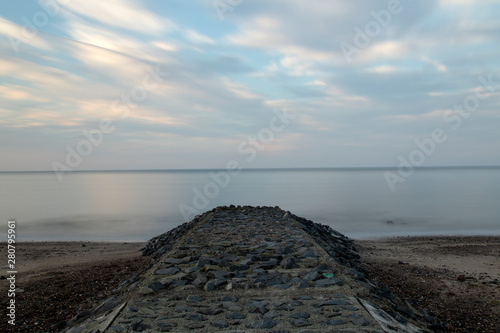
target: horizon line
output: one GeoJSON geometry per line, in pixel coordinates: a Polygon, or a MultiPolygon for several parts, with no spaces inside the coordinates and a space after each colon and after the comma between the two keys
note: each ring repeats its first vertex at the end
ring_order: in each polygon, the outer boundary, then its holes
{"type": "MultiPolygon", "coordinates": [[[[282,171],[286,170],[295,171],[333,170],[341,171],[368,170],[397,170],[401,167],[395,166],[371,166],[369,167],[287,167],[273,167],[251,168],[241,168],[241,171],[282,171]]],[[[212,171],[222,171],[228,168],[192,168],[180,169],[106,169],[76,170],[68,171],[68,173],[74,173],[123,172],[189,172],[212,171]]],[[[446,166],[415,166],[412,168],[416,170],[431,169],[496,169],[500,168],[500,165],[459,165],[457,166],[450,165],[446,166]]],[[[22,170],[14,171],[0,171],[0,173],[51,173],[55,171],[51,170],[22,170]]]]}

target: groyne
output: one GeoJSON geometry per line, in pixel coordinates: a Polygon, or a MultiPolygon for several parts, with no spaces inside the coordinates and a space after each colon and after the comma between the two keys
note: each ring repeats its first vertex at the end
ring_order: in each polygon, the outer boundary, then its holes
{"type": "Polygon", "coordinates": [[[76,318],[68,332],[244,332],[251,331],[280,332],[427,332],[419,322],[419,314],[407,303],[388,293],[369,280],[359,266],[359,258],[352,240],[327,226],[312,222],[276,207],[227,206],[215,208],[178,227],[150,240],[142,251],[152,258],[148,269],[122,284],[112,297],[95,309],[88,318],[76,318]]]}

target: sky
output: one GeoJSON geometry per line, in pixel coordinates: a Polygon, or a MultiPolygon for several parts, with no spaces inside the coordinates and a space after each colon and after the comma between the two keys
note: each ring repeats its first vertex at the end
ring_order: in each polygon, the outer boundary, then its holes
{"type": "Polygon", "coordinates": [[[22,1],[4,0],[0,7],[0,171],[53,170],[59,172],[96,170],[228,168],[236,162],[244,168],[333,167],[429,166],[500,165],[500,1],[444,0],[421,1],[259,0],[140,1],[132,0],[58,0],[22,1]]]}

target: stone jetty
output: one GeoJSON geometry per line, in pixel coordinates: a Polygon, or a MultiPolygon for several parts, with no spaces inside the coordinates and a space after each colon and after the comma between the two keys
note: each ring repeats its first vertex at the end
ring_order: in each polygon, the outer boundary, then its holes
{"type": "Polygon", "coordinates": [[[150,240],[143,252],[152,258],[149,267],[134,278],[123,282],[111,297],[98,307],[87,317],[75,318],[67,332],[244,332],[256,331],[282,333],[287,332],[427,332],[419,322],[419,314],[410,305],[385,291],[369,280],[358,267],[359,258],[353,245],[353,241],[329,227],[312,222],[276,207],[229,206],[216,208],[197,217],[193,220],[150,240]]]}

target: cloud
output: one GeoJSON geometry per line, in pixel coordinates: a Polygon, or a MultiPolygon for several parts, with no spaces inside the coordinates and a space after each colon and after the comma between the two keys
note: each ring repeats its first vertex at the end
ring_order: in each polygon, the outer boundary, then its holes
{"type": "Polygon", "coordinates": [[[398,72],[400,70],[398,67],[389,65],[380,65],[382,66],[377,66],[369,68],[366,71],[370,73],[385,74],[398,72]]]}
{"type": "Polygon", "coordinates": [[[5,47],[9,48],[15,52],[19,52],[20,46],[23,44],[29,45],[36,48],[45,50],[49,50],[51,48],[49,43],[48,43],[39,36],[37,32],[15,23],[0,17],[0,35],[3,35],[9,40],[9,44],[5,43],[5,47]]]}
{"type": "Polygon", "coordinates": [[[441,0],[441,4],[445,6],[452,6],[450,7],[457,6],[471,5],[478,6],[484,6],[494,4],[500,4],[500,0],[484,0],[480,2],[479,2],[472,0],[441,0]]]}
{"type": "Polygon", "coordinates": [[[175,25],[168,19],[160,17],[154,13],[144,8],[138,1],[126,0],[108,0],[104,2],[97,0],[72,0],[65,3],[64,8],[72,12],[106,25],[121,28],[126,30],[144,33],[158,33],[167,31],[175,28],[175,25]]]}
{"type": "MultiPolygon", "coordinates": [[[[96,128],[103,117],[112,119],[117,128],[96,151],[96,157],[89,159],[89,165],[112,165],[114,161],[154,167],[183,167],[213,165],[233,153],[240,142],[269,124],[273,108],[288,107],[298,116],[293,123],[265,152],[259,166],[306,161],[333,165],[361,163],[366,152],[383,156],[376,164],[391,164],[393,148],[411,144],[415,135],[425,135],[427,129],[442,125],[442,112],[472,93],[478,84],[477,76],[498,67],[500,26],[496,19],[496,1],[484,6],[466,1],[407,1],[402,12],[392,17],[391,22],[347,63],[339,46],[339,42],[353,43],[356,28],[363,30],[367,23],[374,20],[372,13],[387,8],[387,0],[347,2],[341,0],[306,2],[299,0],[247,1],[226,13],[224,21],[215,20],[210,0],[206,1],[208,8],[162,2],[72,0],[60,12],[44,29],[30,39],[15,57],[11,50],[8,38],[0,38],[0,100],[0,126],[3,143],[11,136],[26,155],[44,145],[54,159],[63,156],[65,146],[82,139],[82,130],[96,128]],[[170,74],[121,120],[112,104],[142,84],[148,68],[157,66],[170,74]],[[281,162],[272,159],[278,153],[281,162]]],[[[491,93],[469,122],[489,136],[495,132],[488,127],[497,120],[498,96],[491,93]]],[[[21,38],[22,21],[9,16],[0,19],[0,36],[21,38]]]]}
{"type": "Polygon", "coordinates": [[[431,59],[426,56],[422,56],[422,58],[421,58],[423,62],[430,64],[435,67],[438,71],[442,73],[446,73],[448,70],[446,66],[436,60],[431,59]]]}
{"type": "Polygon", "coordinates": [[[211,38],[207,36],[201,34],[193,30],[189,29],[188,29],[184,31],[184,35],[187,40],[193,43],[198,44],[215,44],[215,41],[211,38]]]}

